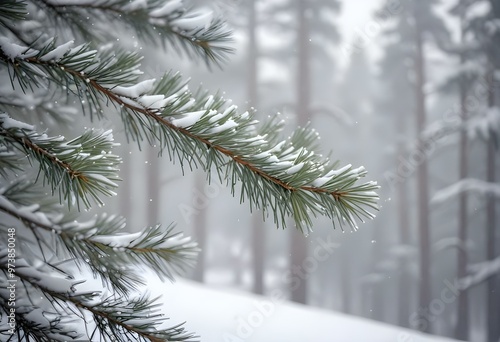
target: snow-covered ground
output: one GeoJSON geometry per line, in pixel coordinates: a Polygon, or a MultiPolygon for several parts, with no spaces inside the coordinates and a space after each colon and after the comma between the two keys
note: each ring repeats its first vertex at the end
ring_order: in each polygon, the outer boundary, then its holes
{"type": "Polygon", "coordinates": [[[277,298],[276,300],[232,290],[220,290],[185,280],[178,280],[175,284],[161,282],[153,277],[148,277],[148,291],[155,295],[161,294],[164,305],[164,313],[172,318],[166,322],[170,325],[187,321],[185,326],[188,331],[196,333],[204,342],[275,342],[279,341],[296,342],[312,341],[317,342],[418,342],[437,342],[454,341],[449,339],[421,334],[414,331],[355,317],[287,302],[277,298]]]}

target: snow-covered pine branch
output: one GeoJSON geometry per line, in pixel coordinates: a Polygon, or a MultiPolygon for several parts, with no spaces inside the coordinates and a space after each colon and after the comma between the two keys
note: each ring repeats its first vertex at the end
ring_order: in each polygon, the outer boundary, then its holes
{"type": "Polygon", "coordinates": [[[496,259],[485,261],[471,265],[468,268],[469,274],[463,278],[459,279],[460,289],[465,290],[469,289],[477,285],[482,284],[486,281],[491,277],[496,276],[500,273],[500,257],[497,257],[496,259]]]}
{"type": "Polygon", "coordinates": [[[465,128],[472,140],[477,137],[485,140],[494,139],[498,142],[500,135],[500,107],[492,107],[487,109],[486,108],[484,115],[474,117],[467,121],[465,128]]]}
{"type": "MultiPolygon", "coordinates": [[[[120,108],[127,132],[138,141],[145,135],[150,142],[159,139],[161,147],[166,149],[172,158],[202,166],[209,173],[213,165],[220,179],[229,183],[234,194],[237,179],[252,186],[242,186],[240,198],[250,200],[250,206],[262,209],[266,215],[272,207],[276,224],[284,226],[286,217],[293,217],[299,229],[307,229],[312,225],[311,216],[326,215],[341,226],[346,221],[353,228],[357,227],[356,221],[374,217],[368,209],[376,209],[376,183],[357,184],[358,179],[366,174],[363,168],[352,169],[350,165],[337,170],[332,163],[312,151],[310,146],[316,138],[316,133],[302,127],[289,138],[276,143],[279,130],[269,131],[267,136],[259,136],[257,123],[248,112],[238,113],[236,106],[223,98],[202,93],[197,96],[191,93],[178,74],[166,74],[159,81],[153,80],[138,81],[139,70],[138,59],[135,55],[123,53],[101,63],[99,53],[84,46],[63,49],[50,42],[50,47],[37,52],[3,41],[1,47],[7,57],[5,62],[16,63],[17,68],[30,70],[33,65],[54,82],[73,82],[76,89],[92,95],[93,112],[102,112],[102,104],[110,100],[120,108]],[[123,79],[123,68],[127,68],[127,78],[123,79]]],[[[16,78],[20,84],[27,82],[18,71],[16,78]]]]}
{"type": "MultiPolygon", "coordinates": [[[[112,148],[116,146],[111,131],[89,130],[77,138],[68,141],[62,136],[52,137],[36,132],[33,126],[13,119],[4,113],[0,113],[0,137],[5,148],[12,153],[21,153],[30,159],[38,161],[40,173],[44,175],[44,180],[50,184],[53,193],[58,192],[61,200],[66,200],[69,205],[79,204],[81,200],[86,207],[91,207],[90,200],[94,200],[99,204],[103,204],[100,195],[112,196],[117,185],[115,182],[119,180],[117,166],[120,162],[120,158],[112,153],[112,148]]],[[[11,160],[12,155],[0,154],[0,160],[5,156],[11,160]]]]}
{"type": "MultiPolygon", "coordinates": [[[[32,28],[47,27],[47,22],[54,31],[47,32],[48,35],[64,37],[68,37],[68,28],[71,37],[80,38],[89,41],[109,42],[109,25],[114,25],[117,31],[121,31],[125,28],[132,29],[137,35],[139,39],[162,45],[166,49],[170,48],[177,52],[183,52],[189,57],[199,58],[205,62],[207,66],[214,64],[221,65],[234,50],[227,45],[232,41],[232,34],[224,21],[217,17],[209,10],[189,10],[182,0],[163,1],[159,0],[91,0],[87,1],[67,0],[39,0],[32,3],[44,14],[36,16],[25,14],[32,28]]],[[[12,32],[17,33],[17,28],[9,26],[12,32]]]]}
{"type": "Polygon", "coordinates": [[[459,181],[447,187],[436,192],[432,198],[430,203],[436,204],[440,204],[449,200],[450,198],[455,197],[464,192],[469,192],[476,193],[481,196],[492,195],[497,198],[500,198],[500,184],[493,184],[482,180],[471,178],[467,178],[459,181]]]}
{"type": "MultiPolygon", "coordinates": [[[[145,282],[140,273],[142,269],[153,270],[162,277],[173,279],[173,273],[178,273],[186,267],[191,266],[198,250],[195,243],[178,233],[174,233],[172,227],[164,230],[159,226],[147,228],[137,234],[124,233],[125,221],[121,217],[102,215],[85,222],[78,222],[58,204],[54,202],[44,206],[39,189],[28,182],[19,181],[4,189],[0,195],[0,211],[19,221],[30,230],[23,234],[24,243],[29,248],[22,253],[29,256],[31,264],[20,259],[16,260],[16,273],[23,281],[23,288],[25,292],[39,291],[45,294],[45,299],[36,302],[36,307],[53,307],[53,315],[74,314],[77,320],[80,316],[72,307],[92,313],[96,328],[105,321],[110,325],[115,325],[122,333],[123,338],[142,334],[150,336],[149,340],[155,341],[179,335],[182,341],[189,339],[192,335],[186,334],[180,326],[162,330],[157,330],[161,317],[154,314],[155,304],[145,296],[129,301],[122,298],[127,298],[145,282]],[[110,295],[107,291],[90,295],[76,291],[75,286],[81,283],[73,274],[80,274],[82,269],[92,273],[112,290],[110,295]],[[51,266],[50,259],[59,259],[57,269],[51,266]],[[44,260],[40,259],[37,255],[44,255],[44,260]],[[42,246],[37,241],[44,241],[42,246]],[[54,300],[59,304],[53,305],[54,300]]],[[[50,326],[46,326],[41,332],[50,330],[50,326]]],[[[5,268],[6,262],[2,266],[2,271],[7,272],[5,268]]],[[[4,245],[1,250],[8,250],[4,245]]],[[[18,226],[18,232],[23,228],[18,226]]]]}
{"type": "Polygon", "coordinates": [[[119,292],[127,293],[128,289],[143,282],[135,270],[142,267],[154,270],[159,276],[173,280],[174,273],[181,273],[188,267],[192,266],[198,251],[196,244],[186,237],[179,233],[175,233],[172,226],[164,230],[160,225],[148,227],[137,233],[125,233],[125,220],[117,216],[110,216],[103,214],[84,222],[77,221],[68,213],[64,214],[64,210],[56,202],[46,206],[39,205],[44,201],[40,198],[39,190],[30,183],[25,181],[19,181],[2,190],[0,197],[0,210],[19,220],[36,234],[44,232],[52,234],[51,240],[57,241],[54,245],[54,250],[61,255],[65,255],[69,258],[76,258],[76,263],[89,264],[96,275],[104,279],[109,277],[111,285],[119,292]],[[23,196],[19,198],[19,191],[23,191],[23,196]],[[108,262],[113,259],[113,263],[108,262]]]}
{"type": "MultiPolygon", "coordinates": [[[[137,295],[131,298],[118,296],[105,292],[88,292],[76,288],[83,282],[77,279],[40,259],[35,260],[37,264],[28,263],[25,259],[17,258],[16,263],[16,275],[20,281],[16,287],[16,291],[19,298],[19,308],[16,312],[16,320],[20,327],[16,330],[19,341],[33,339],[39,341],[70,340],[78,340],[83,332],[82,326],[87,330],[88,335],[98,340],[108,340],[112,338],[117,341],[151,341],[155,342],[172,341],[193,341],[194,335],[186,332],[181,324],[166,328],[162,327],[164,319],[159,310],[158,298],[150,298],[148,294],[137,295]]],[[[0,271],[7,276],[7,248],[2,248],[0,254],[0,271]]],[[[2,290],[0,294],[0,309],[8,313],[8,291],[2,290]]],[[[2,285],[2,289],[9,288],[2,285]]]]}

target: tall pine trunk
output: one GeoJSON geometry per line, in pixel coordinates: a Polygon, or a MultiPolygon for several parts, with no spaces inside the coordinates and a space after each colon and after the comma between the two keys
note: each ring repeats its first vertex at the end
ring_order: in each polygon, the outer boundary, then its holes
{"type": "MultiPolygon", "coordinates": [[[[200,282],[203,282],[205,277],[206,251],[207,244],[206,241],[206,213],[207,209],[203,206],[201,206],[199,211],[197,211],[194,217],[194,235],[198,244],[201,249],[198,255],[196,264],[194,268],[193,275],[193,280],[200,282]]],[[[201,174],[195,174],[195,189],[202,191],[205,185],[205,177],[201,174]]]]}
{"type": "Polygon", "coordinates": [[[160,189],[159,164],[159,159],[158,152],[155,147],[149,146],[147,148],[147,173],[148,177],[147,182],[147,222],[151,225],[156,225],[159,221],[159,211],[160,189]]]}
{"type": "MultiPolygon", "coordinates": [[[[120,203],[120,209],[122,216],[126,217],[131,223],[133,214],[132,207],[132,200],[131,196],[132,192],[131,187],[132,183],[132,172],[130,163],[132,158],[128,152],[129,146],[125,146],[127,147],[122,147],[123,151],[121,154],[122,156],[122,163],[120,167],[120,176],[123,181],[120,188],[120,193],[119,197],[120,203]]],[[[125,144],[121,145],[124,146],[125,144]]]]}
{"type": "MultiPolygon", "coordinates": [[[[298,125],[304,127],[310,119],[308,114],[310,102],[310,48],[309,39],[310,33],[309,20],[307,17],[307,0],[298,0],[297,13],[298,22],[297,43],[298,54],[297,69],[297,104],[297,117],[298,125]]],[[[291,271],[294,275],[294,267],[300,267],[308,254],[307,239],[299,232],[295,230],[291,232],[291,271]]],[[[296,302],[305,304],[307,301],[307,282],[308,274],[304,279],[300,278],[298,284],[292,282],[291,293],[291,299],[296,302]]]]}
{"type": "MultiPolygon", "coordinates": [[[[457,249],[457,278],[462,280],[467,274],[467,225],[468,218],[467,211],[467,192],[461,192],[459,196],[458,229],[458,237],[459,245],[457,249]]],[[[457,320],[455,330],[455,338],[462,340],[469,340],[469,316],[468,293],[466,289],[459,292],[457,310],[457,320]]],[[[463,180],[467,178],[468,159],[467,140],[467,132],[463,129],[460,134],[459,147],[459,179],[463,180]]],[[[467,85],[463,75],[460,77],[460,96],[461,120],[465,123],[468,115],[466,108],[467,85]]],[[[461,32],[461,40],[464,44],[464,14],[465,9],[462,5],[460,10],[461,32]]],[[[461,53],[460,58],[461,65],[464,65],[465,61],[464,53],[461,53]]]]}
{"type": "MultiPolygon", "coordinates": [[[[487,299],[488,335],[488,342],[492,341],[496,342],[500,341],[500,277],[497,273],[488,279],[487,287],[488,295],[487,299]]],[[[500,32],[496,30],[490,40],[488,52],[489,66],[491,68],[488,73],[489,87],[488,106],[490,110],[500,105],[499,100],[499,81],[495,79],[495,72],[498,73],[500,69],[500,32]]],[[[494,194],[488,196],[486,219],[487,237],[487,256],[488,260],[493,260],[500,256],[500,233],[496,216],[496,200],[494,194]]],[[[496,183],[496,162],[498,151],[498,146],[495,146],[495,138],[491,137],[488,142],[487,151],[487,182],[496,183]]],[[[497,0],[490,0],[492,16],[496,20],[500,20],[500,5],[497,0]]]]}
{"type": "MultiPolygon", "coordinates": [[[[258,84],[257,78],[258,70],[257,66],[258,52],[256,37],[256,29],[257,25],[256,12],[256,0],[249,0],[248,3],[248,62],[247,88],[249,105],[254,108],[258,108],[258,84]]],[[[255,212],[252,217],[252,232],[251,230],[252,240],[251,244],[253,261],[252,263],[253,275],[253,292],[257,294],[264,294],[264,286],[263,282],[264,272],[265,238],[265,230],[263,226],[262,220],[258,212],[255,212]]]]}
{"type": "Polygon", "coordinates": [[[340,250],[340,259],[341,261],[339,266],[340,268],[340,277],[342,296],[341,302],[342,306],[342,312],[348,314],[352,314],[352,300],[353,302],[352,291],[353,284],[352,279],[352,265],[345,260],[349,260],[352,250],[348,248],[349,244],[344,241],[344,245],[340,250]]]}
{"type": "MultiPolygon", "coordinates": [[[[416,124],[418,140],[418,152],[417,183],[418,227],[420,248],[419,263],[419,273],[420,278],[419,287],[419,308],[428,308],[431,298],[430,271],[430,241],[429,218],[429,209],[428,172],[425,142],[422,140],[421,135],[426,125],[426,110],[424,88],[426,80],[425,73],[424,47],[421,24],[419,22],[419,18],[415,19],[415,41],[416,45],[415,68],[415,72],[416,80],[415,84],[416,106],[416,124]]],[[[431,323],[428,317],[419,317],[426,323],[419,326],[423,332],[430,332],[431,328],[431,323]]]]}
{"type": "MultiPolygon", "coordinates": [[[[398,291],[398,325],[409,328],[410,304],[410,299],[408,295],[411,284],[409,277],[410,277],[408,270],[408,257],[404,254],[399,260],[399,284],[398,291]]],[[[410,231],[408,207],[408,196],[406,186],[406,182],[402,181],[397,183],[396,188],[398,208],[399,240],[399,244],[406,247],[410,245],[410,231]]],[[[396,129],[398,134],[397,149],[397,156],[404,157],[406,154],[406,150],[404,142],[404,133],[406,128],[405,121],[405,117],[402,113],[398,113],[396,120],[396,129]]],[[[396,170],[398,166],[399,160],[398,158],[396,170]]]]}
{"type": "MultiPolygon", "coordinates": [[[[488,330],[488,342],[496,342],[500,340],[500,326],[499,322],[500,318],[500,296],[499,292],[500,281],[498,275],[492,275],[487,282],[487,308],[488,330]]],[[[496,221],[495,204],[496,199],[493,194],[489,194],[487,199],[486,216],[487,242],[487,259],[491,261],[498,256],[496,243],[499,235],[496,221]]],[[[487,169],[486,180],[494,184],[496,180],[496,150],[493,136],[487,141],[487,169]]],[[[490,53],[490,64],[493,70],[488,73],[489,87],[488,106],[491,110],[496,104],[496,91],[494,75],[494,61],[493,53],[490,53]]]]}

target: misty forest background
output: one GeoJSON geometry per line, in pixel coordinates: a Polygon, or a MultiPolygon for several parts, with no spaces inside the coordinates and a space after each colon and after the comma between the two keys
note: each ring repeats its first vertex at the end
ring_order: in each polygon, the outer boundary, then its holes
{"type": "Polygon", "coordinates": [[[124,45],[141,49],[146,59],[142,66],[146,74],[155,75],[167,66],[192,76],[191,89],[203,80],[203,86],[213,91],[220,90],[242,109],[257,108],[257,117],[280,114],[290,128],[310,122],[320,135],[321,150],[342,162],[366,167],[370,179],[380,183],[380,210],[376,219],[361,225],[357,232],[334,230],[327,220],[317,219],[313,233],[306,238],[295,229],[281,230],[233,200],[229,190],[217,183],[207,184],[204,172],[183,173],[165,158],[157,158],[158,150],[144,145],[145,153],[140,153],[133,143],[126,144],[124,135],[115,131],[115,137],[123,141],[122,183],[118,193],[119,201],[106,204],[127,217],[129,230],[161,222],[173,222],[197,241],[202,249],[197,266],[187,277],[216,286],[237,288],[265,295],[276,289],[284,291],[292,301],[465,340],[497,342],[500,338],[500,260],[498,136],[500,122],[498,85],[500,65],[500,3],[496,1],[381,1],[369,19],[347,38],[342,35],[341,21],[344,1],[320,0],[238,1],[193,1],[223,13],[234,29],[235,53],[222,69],[209,70],[203,65],[196,66],[172,53],[142,49],[135,37],[125,32],[121,40],[124,45]],[[327,243],[328,258],[314,258],[313,250],[327,243]]]}

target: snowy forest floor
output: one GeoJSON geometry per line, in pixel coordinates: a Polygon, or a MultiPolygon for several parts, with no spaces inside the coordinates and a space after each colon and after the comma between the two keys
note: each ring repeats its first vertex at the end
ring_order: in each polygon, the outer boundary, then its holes
{"type": "Polygon", "coordinates": [[[306,341],[343,342],[361,341],[382,342],[442,342],[455,340],[423,334],[413,331],[365,319],[325,310],[313,308],[284,301],[279,298],[275,300],[234,290],[222,290],[181,279],[174,284],[164,283],[154,277],[148,277],[147,289],[154,295],[162,295],[165,313],[172,318],[166,323],[171,326],[186,321],[186,328],[201,337],[201,341],[246,342],[273,342],[277,341],[298,342],[306,341]]]}

